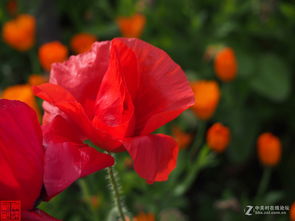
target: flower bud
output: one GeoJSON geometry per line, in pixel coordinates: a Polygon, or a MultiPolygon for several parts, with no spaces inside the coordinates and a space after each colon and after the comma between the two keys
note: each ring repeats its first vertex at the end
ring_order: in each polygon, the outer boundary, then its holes
{"type": "Polygon", "coordinates": [[[220,90],[218,84],[214,81],[197,81],[192,83],[192,88],[195,95],[195,105],[191,108],[194,112],[200,119],[205,120],[211,118],[215,111],[219,101],[220,97],[220,90]]]}
{"type": "Polygon", "coordinates": [[[39,60],[42,66],[45,70],[49,71],[51,67],[51,64],[58,62],[61,62],[66,60],[68,55],[68,51],[66,47],[64,45],[57,41],[53,41],[55,42],[51,42],[43,44],[39,49],[39,60]]]}
{"type": "Polygon", "coordinates": [[[264,133],[260,135],[257,142],[258,152],[258,156],[261,163],[266,166],[274,166],[280,161],[281,155],[281,143],[278,137],[277,137],[270,133],[264,133]]]}
{"type": "Polygon", "coordinates": [[[216,123],[212,125],[207,132],[207,143],[210,149],[217,152],[223,152],[226,148],[228,145],[230,141],[230,132],[229,128],[225,126],[220,123],[216,123]]]}
{"type": "Polygon", "coordinates": [[[231,48],[224,48],[218,52],[216,53],[214,64],[215,72],[219,79],[225,82],[227,82],[231,81],[236,77],[237,71],[237,65],[236,58],[234,52],[231,48]]]}

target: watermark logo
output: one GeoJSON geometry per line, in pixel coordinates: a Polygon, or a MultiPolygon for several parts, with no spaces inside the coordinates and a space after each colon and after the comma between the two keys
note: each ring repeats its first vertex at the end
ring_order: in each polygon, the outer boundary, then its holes
{"type": "Polygon", "coordinates": [[[246,216],[259,215],[287,215],[290,209],[288,205],[254,205],[256,206],[251,205],[247,205],[244,209],[244,213],[246,216]]]}
{"type": "Polygon", "coordinates": [[[3,221],[20,221],[21,219],[21,202],[18,200],[11,200],[7,201],[0,201],[0,220],[3,221]]]}
{"type": "Polygon", "coordinates": [[[251,210],[253,210],[253,206],[247,205],[245,209],[244,208],[245,215],[250,216],[251,216],[253,211],[251,210]]]}

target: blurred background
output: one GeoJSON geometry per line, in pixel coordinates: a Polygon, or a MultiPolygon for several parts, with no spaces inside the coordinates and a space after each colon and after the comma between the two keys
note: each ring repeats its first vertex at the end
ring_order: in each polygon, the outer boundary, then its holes
{"type": "MultiPolygon", "coordinates": [[[[2,36],[0,40],[0,89],[2,98],[22,100],[27,103],[36,110],[41,122],[42,110],[41,101],[33,96],[30,86],[47,82],[51,63],[64,61],[70,56],[87,51],[93,42],[108,40],[119,36],[140,38],[166,51],[184,70],[196,95],[196,105],[172,122],[156,131],[174,136],[179,144],[180,151],[177,168],[166,182],[149,185],[133,171],[131,160],[126,153],[117,154],[117,168],[121,183],[125,202],[130,212],[140,221],[158,220],[162,221],[253,220],[295,220],[289,213],[295,197],[295,92],[294,81],[295,59],[295,2],[286,0],[222,0],[95,0],[71,1],[65,0],[0,0],[0,21],[2,36]],[[253,206],[256,211],[279,211],[287,214],[273,215],[244,215],[247,204],[253,206]]],[[[38,206],[59,219],[72,221],[85,220],[112,220],[112,203],[105,178],[105,171],[100,171],[73,184],[70,188],[47,203],[43,202],[38,206]]]]}

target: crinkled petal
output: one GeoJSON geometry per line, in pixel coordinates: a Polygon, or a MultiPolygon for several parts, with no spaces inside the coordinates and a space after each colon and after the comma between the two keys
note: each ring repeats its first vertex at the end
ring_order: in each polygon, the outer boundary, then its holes
{"type": "Polygon", "coordinates": [[[72,120],[82,127],[84,129],[88,131],[91,123],[82,106],[75,98],[70,92],[58,85],[50,84],[51,83],[46,83],[41,85],[33,87],[33,88],[35,95],[45,100],[51,104],[58,108],[63,112],[72,120]]]}
{"type": "Polygon", "coordinates": [[[33,87],[35,95],[45,100],[51,104],[56,107],[65,114],[68,119],[74,122],[77,127],[83,131],[84,135],[93,141],[97,145],[101,147],[107,147],[111,148],[113,146],[118,146],[118,143],[114,141],[110,136],[106,134],[98,128],[96,130],[93,126],[87,115],[83,107],[75,98],[72,94],[65,89],[58,85],[55,85],[48,83],[33,87]]]}
{"type": "Polygon", "coordinates": [[[82,143],[82,141],[85,140],[85,137],[81,135],[83,134],[81,131],[78,127],[76,127],[74,123],[65,119],[61,116],[57,115],[51,122],[42,126],[43,138],[45,144],[49,142],[53,142],[58,143],[67,142],[82,143]]]}
{"type": "MultiPolygon", "coordinates": [[[[118,139],[131,135],[134,127],[134,120],[133,115],[134,109],[130,93],[124,75],[127,73],[136,76],[138,71],[132,69],[132,65],[127,65],[126,62],[134,62],[134,55],[130,49],[120,42],[112,44],[110,55],[110,62],[109,67],[103,78],[97,97],[96,104],[95,116],[92,123],[98,128],[102,128],[106,132],[112,135],[118,139]],[[126,64],[127,68],[125,68],[126,64]]],[[[130,82],[130,89],[135,93],[137,85],[130,82]]]]}
{"type": "Polygon", "coordinates": [[[127,46],[124,42],[117,38],[115,38],[115,39],[111,41],[110,58],[109,64],[110,63],[111,63],[113,59],[117,60],[120,69],[120,73],[125,81],[125,82],[127,89],[132,97],[133,98],[135,98],[138,92],[140,84],[140,78],[141,76],[139,72],[138,73],[139,68],[138,66],[136,54],[129,48],[127,46]]]}
{"type": "Polygon", "coordinates": [[[50,76],[50,83],[57,84],[68,90],[86,110],[90,116],[92,115],[91,110],[92,111],[101,80],[108,67],[108,58],[110,43],[108,40],[103,42],[98,42],[94,43],[91,50],[85,53],[75,56],[71,56],[69,60],[65,62],[61,63],[56,63],[52,65],[50,76]]]}
{"type": "Polygon", "coordinates": [[[0,178],[0,200],[21,200],[22,209],[31,209],[41,192],[43,173],[44,149],[42,145],[42,138],[41,129],[36,114],[30,107],[23,103],[18,101],[12,101],[1,99],[0,102],[0,178]]]}
{"type": "Polygon", "coordinates": [[[59,221],[59,220],[49,215],[43,211],[38,209],[34,209],[36,210],[26,211],[22,211],[21,218],[22,221],[59,221]]]}
{"type": "Polygon", "coordinates": [[[75,127],[72,122],[67,120],[60,116],[56,116],[52,121],[52,122],[43,126],[44,143],[46,148],[45,157],[45,164],[46,162],[44,181],[48,199],[62,191],[77,179],[104,168],[113,164],[113,159],[110,155],[103,154],[88,146],[82,143],[79,128],[75,127]]]}
{"type": "Polygon", "coordinates": [[[119,40],[123,42],[133,51],[136,56],[137,64],[140,75],[140,80],[139,89],[134,104],[136,108],[136,128],[137,134],[146,135],[177,117],[180,113],[194,104],[194,96],[190,86],[186,77],[180,66],[175,63],[164,51],[138,39],[122,38],[118,38],[114,40],[119,40]]]}
{"type": "Polygon", "coordinates": [[[166,135],[160,134],[151,134],[153,135],[141,136],[128,139],[123,141],[125,147],[131,156],[134,162],[134,168],[137,173],[149,183],[152,183],[158,181],[163,181],[167,180],[169,175],[176,166],[176,164],[178,153],[178,148],[176,143],[174,139],[166,135]]]}
{"type": "Polygon", "coordinates": [[[85,176],[97,171],[113,165],[114,159],[109,155],[99,152],[93,148],[86,145],[67,142],[62,143],[46,143],[45,162],[45,168],[44,183],[48,200],[65,189],[78,179],[85,176]]]}

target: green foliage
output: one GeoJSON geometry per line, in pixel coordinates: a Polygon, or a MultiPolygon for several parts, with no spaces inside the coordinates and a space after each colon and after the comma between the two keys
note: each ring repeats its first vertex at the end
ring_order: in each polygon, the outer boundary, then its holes
{"type": "MultiPolygon", "coordinates": [[[[217,81],[221,89],[221,98],[215,114],[210,120],[203,122],[205,131],[198,146],[193,147],[200,132],[200,120],[189,110],[183,113],[178,119],[158,130],[162,133],[171,134],[172,126],[177,125],[193,136],[193,141],[186,149],[180,151],[177,167],[166,182],[149,185],[133,171],[128,154],[124,153],[117,154],[117,168],[120,179],[126,207],[135,215],[142,211],[156,214],[158,220],[228,220],[248,220],[243,211],[245,205],[254,205],[255,196],[262,174],[262,166],[258,163],[256,147],[257,138],[260,133],[269,131],[280,137],[283,149],[281,164],[274,169],[269,185],[259,200],[260,204],[289,205],[295,198],[294,158],[295,110],[294,76],[295,64],[295,5],[293,1],[255,0],[248,1],[240,0],[227,0],[223,1],[211,0],[147,0],[143,1],[127,0],[91,0],[77,1],[59,0],[54,2],[54,12],[59,32],[54,36],[68,46],[71,38],[75,33],[84,32],[95,34],[99,40],[108,40],[121,35],[115,21],[118,16],[132,15],[137,10],[145,14],[147,20],[142,39],[166,51],[185,71],[189,80],[209,79],[217,81]],[[238,69],[237,78],[229,83],[221,82],[214,73],[213,60],[203,59],[207,46],[224,45],[233,48],[237,57],[238,69]],[[221,122],[231,129],[231,142],[225,154],[212,155],[199,149],[206,144],[205,132],[213,122],[221,122]],[[234,200],[236,207],[221,208],[215,205],[226,200],[234,200]],[[196,148],[196,155],[191,155],[191,148],[196,148]],[[177,189],[181,189],[181,194],[175,194],[177,189]],[[202,161],[202,167],[197,164],[202,161]]],[[[60,219],[72,221],[89,220],[113,220],[111,211],[113,206],[104,171],[100,171],[75,183],[68,189],[48,202],[41,202],[40,208],[60,219]]],[[[26,83],[29,75],[41,71],[38,61],[37,49],[43,41],[38,31],[36,44],[30,52],[19,52],[9,47],[1,37],[0,44],[0,90],[12,85],[26,83]]],[[[39,8],[44,3],[52,0],[18,0],[18,13],[30,13],[39,18],[43,13],[39,8]]],[[[2,28],[4,23],[13,17],[6,11],[6,1],[0,1],[0,23],[2,28]]],[[[288,220],[287,216],[258,216],[255,220],[288,220]]],[[[38,23],[38,30],[42,29],[42,24],[38,23]]]]}
{"type": "Polygon", "coordinates": [[[261,56],[261,57],[258,61],[257,70],[257,74],[252,78],[251,85],[256,92],[267,98],[271,99],[275,101],[282,101],[287,98],[291,91],[291,74],[288,70],[287,65],[280,58],[275,55],[271,54],[266,54],[261,56]]]}

